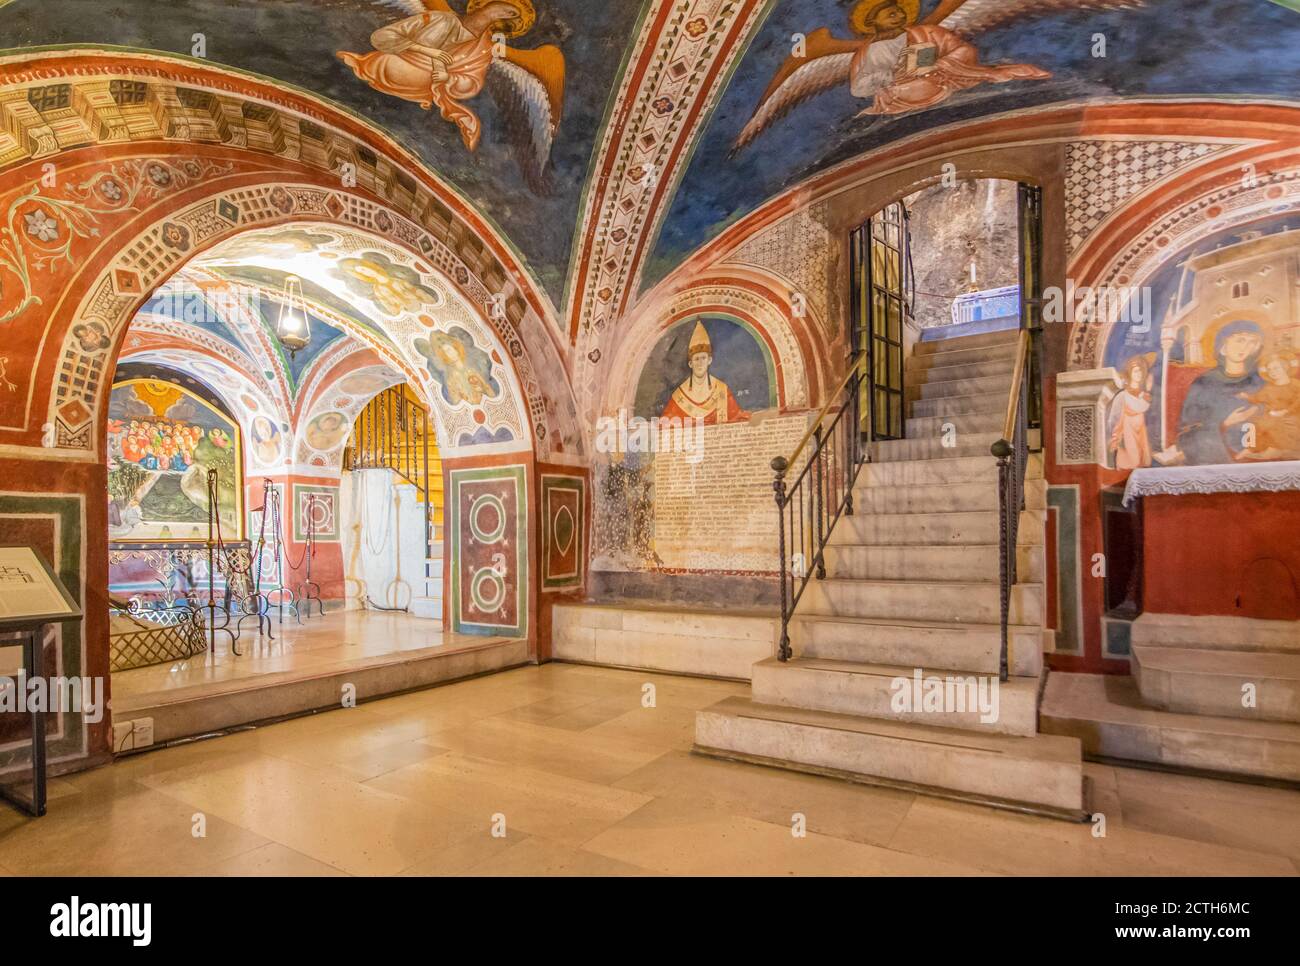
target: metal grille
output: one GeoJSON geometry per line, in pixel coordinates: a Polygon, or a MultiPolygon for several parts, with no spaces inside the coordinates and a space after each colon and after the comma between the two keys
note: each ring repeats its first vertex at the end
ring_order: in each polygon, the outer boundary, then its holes
{"type": "Polygon", "coordinates": [[[125,609],[110,608],[110,618],[117,617],[120,622],[134,629],[110,632],[109,644],[111,672],[162,664],[190,658],[206,650],[206,642],[197,612],[186,605],[148,610],[133,605],[125,609]]]}

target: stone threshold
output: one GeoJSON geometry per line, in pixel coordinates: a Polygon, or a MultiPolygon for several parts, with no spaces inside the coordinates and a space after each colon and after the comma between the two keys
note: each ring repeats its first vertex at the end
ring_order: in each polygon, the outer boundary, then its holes
{"type": "Polygon", "coordinates": [[[118,754],[140,752],[178,739],[199,737],[340,707],[345,684],[353,686],[357,703],[520,666],[531,662],[526,639],[485,638],[482,644],[450,650],[440,647],[409,650],[329,667],[270,673],[169,691],[140,694],[112,702],[113,725],[144,718],[153,718],[154,744],[118,754]]]}
{"type": "MultiPolygon", "coordinates": [[[[924,785],[851,771],[711,747],[695,744],[690,752],[694,755],[825,777],[867,786],[886,788],[941,799],[996,808],[1001,810],[1080,823],[1091,821],[1091,813],[1086,810],[1065,809],[992,796],[987,796],[936,786],[924,785]]],[[[1090,778],[1084,776],[1083,799],[1085,803],[1091,800],[1090,778]]]]}

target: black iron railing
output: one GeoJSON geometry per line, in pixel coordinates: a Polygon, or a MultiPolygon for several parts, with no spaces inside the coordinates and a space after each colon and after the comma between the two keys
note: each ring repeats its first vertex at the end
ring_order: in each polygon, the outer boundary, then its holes
{"type": "Polygon", "coordinates": [[[1029,424],[1033,409],[1031,368],[1033,337],[1031,330],[1022,328],[1019,337],[1002,437],[992,444],[991,451],[997,460],[998,470],[999,502],[1000,638],[1000,679],[1005,682],[1008,677],[1008,630],[1012,589],[1017,581],[1018,530],[1020,517],[1025,505],[1025,480],[1029,454],[1029,424]]]}
{"type": "Polygon", "coordinates": [[[865,353],[857,354],[846,377],[817,416],[790,457],[778,456],[770,463],[775,473],[773,485],[778,512],[779,575],[782,626],[778,657],[785,662],[792,656],[789,638],[789,622],[812,574],[825,579],[824,551],[832,530],[842,515],[853,515],[853,487],[866,454],[861,431],[861,385],[866,376],[865,353]],[[806,451],[806,461],[799,463],[806,451]]]}

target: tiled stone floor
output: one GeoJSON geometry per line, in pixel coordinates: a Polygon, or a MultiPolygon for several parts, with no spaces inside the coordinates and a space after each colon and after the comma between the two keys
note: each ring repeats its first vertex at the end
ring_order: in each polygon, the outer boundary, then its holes
{"type": "Polygon", "coordinates": [[[36,821],[0,806],[0,869],[10,874],[675,874],[1296,874],[1300,851],[1300,796],[1297,792],[1102,766],[1086,766],[1096,788],[1094,808],[1106,815],[1106,837],[1094,838],[1091,827],[692,756],[693,712],[725,696],[747,692],[745,685],[555,663],[520,669],[122,760],[112,765],[53,781],[49,815],[36,821]],[[807,836],[790,833],[793,814],[806,815],[807,836]],[[192,835],[196,814],[205,816],[206,836],[192,835]],[[654,684],[654,707],[643,707],[644,685],[654,684]],[[496,816],[504,816],[505,837],[491,834],[496,816]]]}

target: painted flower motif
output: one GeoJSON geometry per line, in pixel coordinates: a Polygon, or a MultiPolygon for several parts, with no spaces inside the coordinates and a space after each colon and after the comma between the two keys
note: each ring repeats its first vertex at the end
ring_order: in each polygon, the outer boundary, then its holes
{"type": "Polygon", "coordinates": [[[697,39],[707,31],[707,22],[705,18],[698,17],[686,23],[685,30],[692,39],[697,39]]]}
{"type": "Polygon", "coordinates": [[[672,99],[666,96],[661,96],[652,101],[652,108],[657,114],[661,116],[669,114],[674,108],[674,103],[672,99]]]}
{"type": "Polygon", "coordinates": [[[124,195],[124,191],[120,183],[112,178],[103,178],[97,183],[96,187],[101,196],[109,202],[116,202],[121,200],[124,195]]]}
{"type": "Polygon", "coordinates": [[[602,301],[607,301],[612,297],[613,293],[612,289],[606,285],[597,292],[597,297],[602,301]]]}
{"type": "Polygon", "coordinates": [[[196,179],[201,175],[201,169],[198,163],[194,161],[186,161],[182,163],[182,169],[189,178],[196,179]]]}
{"type": "Polygon", "coordinates": [[[622,244],[626,239],[628,235],[626,229],[622,227],[619,227],[610,232],[610,239],[616,244],[622,244]]]}
{"type": "Polygon", "coordinates": [[[55,240],[58,236],[58,223],[42,209],[38,209],[25,216],[26,228],[28,234],[40,241],[47,242],[55,240]]]}
{"type": "Polygon", "coordinates": [[[168,222],[163,225],[161,232],[161,237],[164,244],[171,248],[181,251],[187,250],[190,244],[189,230],[185,227],[172,222],[168,222]]]}
{"type": "Polygon", "coordinates": [[[172,182],[172,174],[165,165],[155,162],[147,166],[146,172],[149,179],[158,187],[168,187],[172,182]]]}
{"type": "Polygon", "coordinates": [[[649,170],[643,165],[638,164],[633,167],[627,172],[629,181],[633,183],[640,183],[646,176],[649,170]]]}

